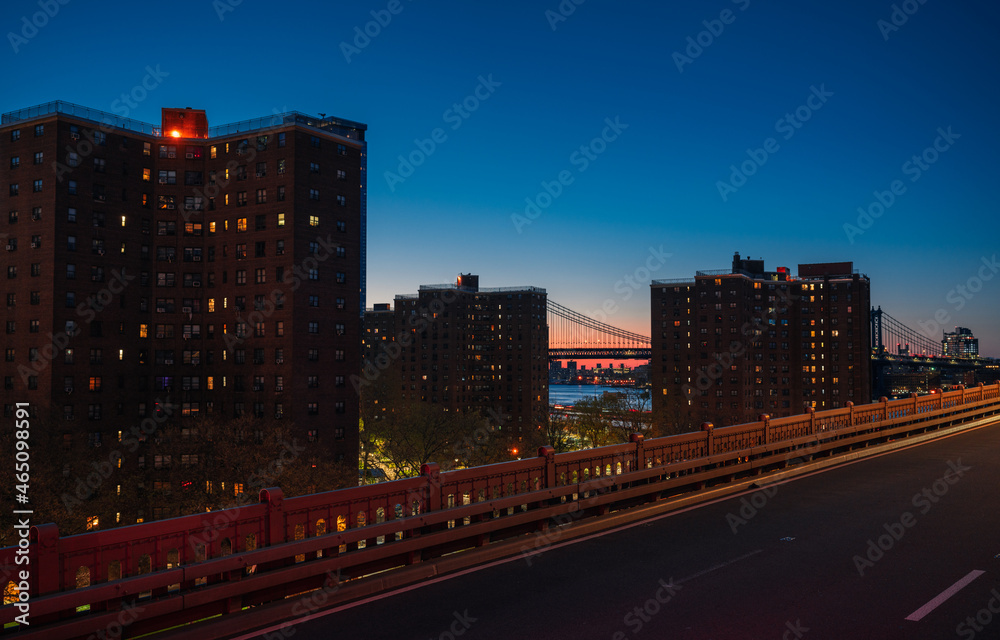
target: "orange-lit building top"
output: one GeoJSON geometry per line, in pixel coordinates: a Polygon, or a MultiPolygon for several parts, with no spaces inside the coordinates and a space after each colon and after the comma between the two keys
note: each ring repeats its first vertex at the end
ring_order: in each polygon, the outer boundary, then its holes
{"type": "Polygon", "coordinates": [[[206,111],[187,108],[161,108],[162,135],[166,137],[181,138],[208,138],[208,124],[206,111]]]}

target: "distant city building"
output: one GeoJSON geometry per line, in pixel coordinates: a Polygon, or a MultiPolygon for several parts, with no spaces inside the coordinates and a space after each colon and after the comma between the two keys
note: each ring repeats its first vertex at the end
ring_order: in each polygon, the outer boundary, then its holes
{"type": "Polygon", "coordinates": [[[366,125],[332,117],[320,118],[292,111],[210,129],[204,110],[163,108],[160,127],[61,101],[3,114],[0,126],[0,182],[7,186],[4,263],[6,268],[4,411],[10,417],[16,400],[52,413],[68,446],[100,446],[160,411],[168,398],[179,416],[213,415],[230,418],[247,414],[279,418],[294,425],[297,440],[327,456],[354,464],[358,454],[358,401],[346,380],[360,369],[360,312],[363,307],[366,203],[366,125]]]}
{"type": "Polygon", "coordinates": [[[651,285],[652,355],[650,374],[654,412],[669,428],[694,429],[705,420],[720,425],[757,421],[759,415],[785,416],[801,413],[811,406],[818,410],[844,406],[849,401],[859,404],[870,402],[870,279],[853,271],[853,263],[801,264],[795,277],[784,267],[765,272],[763,260],[743,259],[735,253],[731,270],[697,272],[693,278],[674,281],[654,281],[651,285]]]}
{"type": "Polygon", "coordinates": [[[956,327],[954,332],[943,332],[942,351],[944,356],[963,358],[977,358],[979,355],[979,342],[970,329],[961,327],[956,327]]]}
{"type": "Polygon", "coordinates": [[[513,442],[519,442],[524,434],[537,427],[548,411],[548,339],[546,290],[534,287],[479,288],[479,276],[463,273],[454,284],[422,285],[417,294],[397,295],[392,312],[382,305],[365,313],[366,369],[377,368],[380,357],[398,383],[404,403],[430,403],[452,411],[474,411],[501,425],[513,442]]]}

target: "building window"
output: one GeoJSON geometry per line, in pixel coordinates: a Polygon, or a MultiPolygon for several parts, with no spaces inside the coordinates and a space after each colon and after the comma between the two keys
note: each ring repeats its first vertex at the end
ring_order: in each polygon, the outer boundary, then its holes
{"type": "Polygon", "coordinates": [[[318,322],[312,321],[308,323],[308,333],[313,334],[319,334],[319,326],[318,322]]]}
{"type": "Polygon", "coordinates": [[[34,126],[34,133],[35,137],[40,137],[44,135],[44,124],[39,124],[34,126]]]}
{"type": "MultiPolygon", "coordinates": [[[[319,191],[318,189],[309,189],[309,199],[315,201],[320,201],[319,191]]],[[[40,187],[36,190],[40,191],[40,187]]],[[[35,181],[39,183],[41,181],[35,181]]]]}
{"type": "Polygon", "coordinates": [[[315,215],[310,215],[309,218],[309,226],[316,227],[319,225],[319,217],[315,215]]]}

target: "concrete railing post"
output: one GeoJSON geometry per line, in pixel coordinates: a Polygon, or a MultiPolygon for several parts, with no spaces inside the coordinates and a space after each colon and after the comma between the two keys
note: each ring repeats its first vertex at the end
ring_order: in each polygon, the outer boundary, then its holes
{"type": "Polygon", "coordinates": [[[555,452],[553,447],[549,445],[545,445],[538,448],[538,456],[544,459],[545,463],[544,481],[545,483],[543,488],[554,488],[556,485],[556,477],[555,452]]]}
{"type": "Polygon", "coordinates": [[[767,444],[771,443],[772,439],[771,429],[770,422],[770,414],[759,414],[759,421],[762,422],[764,435],[763,442],[757,444],[767,444]]]}
{"type": "Polygon", "coordinates": [[[706,456],[711,456],[715,454],[714,445],[714,424],[711,422],[703,422],[701,425],[701,430],[705,433],[706,451],[706,456]]]}
{"type": "Polygon", "coordinates": [[[849,401],[845,404],[849,411],[849,423],[851,427],[855,427],[855,416],[854,405],[853,401],[849,401]]]}
{"type": "Polygon", "coordinates": [[[632,470],[638,470],[646,468],[646,463],[644,449],[644,438],[643,434],[634,433],[630,435],[630,442],[635,444],[635,468],[632,470]]]}
{"type": "Polygon", "coordinates": [[[276,486],[259,490],[259,501],[266,505],[266,514],[265,518],[266,536],[262,546],[270,546],[286,542],[284,522],[283,503],[283,491],[276,486]]]}
{"type": "Polygon", "coordinates": [[[442,500],[441,492],[440,469],[437,463],[428,462],[421,465],[421,476],[425,478],[427,483],[426,490],[426,504],[424,506],[427,512],[440,511],[442,500]]]}
{"type": "MultiPolygon", "coordinates": [[[[57,525],[50,523],[32,526],[29,531],[29,541],[34,543],[29,554],[32,568],[31,577],[31,595],[41,595],[61,591],[60,586],[62,575],[59,559],[59,533],[57,525]]],[[[75,588],[76,584],[67,586],[67,588],[75,588]]]]}
{"type": "Polygon", "coordinates": [[[809,431],[810,435],[817,435],[816,420],[815,414],[816,414],[815,408],[811,406],[807,408],[807,413],[809,414],[810,426],[809,431]]]}

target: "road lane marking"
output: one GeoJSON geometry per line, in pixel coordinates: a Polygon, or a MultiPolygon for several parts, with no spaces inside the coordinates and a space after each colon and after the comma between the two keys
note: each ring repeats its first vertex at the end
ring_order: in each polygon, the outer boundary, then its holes
{"type": "Polygon", "coordinates": [[[904,619],[915,622],[920,620],[955,594],[985,572],[980,570],[973,570],[968,574],[920,608],[904,619]]]}
{"type": "Polygon", "coordinates": [[[719,563],[692,575],[677,581],[676,584],[683,584],[717,570],[728,566],[762,552],[762,549],[758,549],[728,561],[719,563]]]}

